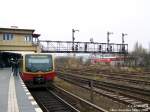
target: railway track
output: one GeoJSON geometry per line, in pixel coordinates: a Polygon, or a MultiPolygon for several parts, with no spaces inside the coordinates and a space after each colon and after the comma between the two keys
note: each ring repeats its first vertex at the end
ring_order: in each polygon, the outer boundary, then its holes
{"type": "Polygon", "coordinates": [[[101,69],[98,67],[91,66],[93,67],[89,66],[91,67],[84,67],[80,69],[81,68],[65,68],[60,66],[56,68],[59,70],[63,70],[68,71],[66,70],[75,71],[85,72],[92,73],[100,74],[98,73],[102,74],[100,73],[104,74],[113,75],[123,76],[127,77],[125,76],[130,77],[137,77],[146,78],[144,79],[149,78],[150,78],[150,72],[143,72],[145,71],[141,72],[135,72],[121,71],[111,71],[109,68],[105,69],[101,69]]]}
{"type": "Polygon", "coordinates": [[[34,97],[38,103],[41,107],[44,112],[81,112],[79,111],[72,106],[61,98],[56,94],[52,91],[47,89],[43,90],[32,90],[31,92],[34,97]]]}
{"type": "Polygon", "coordinates": [[[46,88],[38,90],[36,88],[36,90],[34,89],[30,90],[31,93],[40,106],[44,112],[82,112],[82,111],[83,108],[81,109],[82,108],[77,109],[78,108],[77,104],[81,106],[82,107],[84,107],[81,105],[86,105],[88,106],[84,106],[85,109],[83,110],[91,110],[88,112],[108,112],[108,111],[89,102],[71,93],[55,85],[54,85],[53,89],[46,88]],[[80,111],[78,110],[82,110],[81,111],[80,111]]]}
{"type": "MultiPolygon", "coordinates": [[[[104,96],[112,99],[118,101],[127,105],[131,105],[136,108],[139,108],[139,106],[146,105],[145,107],[140,107],[143,109],[149,109],[148,105],[150,104],[150,91],[148,90],[140,89],[126,86],[122,85],[115,84],[101,81],[98,81],[92,80],[92,86],[94,87],[94,91],[104,96]]],[[[71,74],[61,73],[59,71],[58,76],[58,77],[65,80],[78,85],[88,89],[90,89],[89,84],[91,80],[90,79],[82,78],[84,77],[79,77],[75,74],[71,74]]]]}
{"type": "MultiPolygon", "coordinates": [[[[126,78],[121,76],[120,78],[120,76],[116,76],[106,75],[103,74],[102,76],[108,79],[119,81],[129,82],[130,83],[142,85],[150,86],[150,81],[141,80],[137,79],[126,78]]],[[[126,77],[127,77],[127,76],[126,75],[126,77]]]]}
{"type": "MultiPolygon", "coordinates": [[[[150,86],[150,81],[147,79],[150,79],[150,77],[141,76],[137,75],[139,76],[135,75],[125,74],[121,74],[117,73],[119,74],[115,73],[103,73],[103,72],[100,74],[94,74],[94,76],[98,77],[102,77],[101,76],[106,78],[107,79],[113,80],[116,81],[121,81],[126,82],[136,85],[138,85],[136,84],[141,85],[150,86]]],[[[80,74],[78,75],[93,76],[93,74],[94,73],[89,73],[81,71],[76,71],[66,70],[66,72],[80,74]]]]}

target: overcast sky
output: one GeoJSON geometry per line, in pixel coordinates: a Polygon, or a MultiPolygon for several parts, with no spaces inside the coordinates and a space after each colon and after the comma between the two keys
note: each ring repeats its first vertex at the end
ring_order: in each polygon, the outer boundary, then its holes
{"type": "Polygon", "coordinates": [[[94,38],[94,41],[101,42],[106,42],[106,32],[109,31],[115,33],[110,36],[110,42],[121,43],[121,33],[126,33],[129,35],[125,37],[125,42],[129,44],[129,49],[132,50],[134,45],[137,40],[146,48],[148,48],[150,41],[150,0],[1,0],[0,13],[0,27],[4,27],[17,26],[20,28],[36,29],[36,33],[40,33],[41,35],[40,39],[57,40],[72,40],[71,34],[72,28],[80,30],[75,33],[75,41],[89,41],[90,38],[94,38]]]}

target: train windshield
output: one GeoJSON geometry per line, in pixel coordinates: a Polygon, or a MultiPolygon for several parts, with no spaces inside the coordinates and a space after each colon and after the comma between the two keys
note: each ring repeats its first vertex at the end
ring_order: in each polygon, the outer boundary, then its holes
{"type": "Polygon", "coordinates": [[[53,69],[53,65],[52,56],[50,55],[28,55],[25,57],[26,63],[26,71],[31,72],[36,72],[40,71],[45,72],[52,71],[53,69]]]}

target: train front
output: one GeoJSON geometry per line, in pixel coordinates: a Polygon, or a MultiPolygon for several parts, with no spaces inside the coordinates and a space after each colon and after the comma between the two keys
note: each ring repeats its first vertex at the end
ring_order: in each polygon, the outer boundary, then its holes
{"type": "Polygon", "coordinates": [[[23,69],[24,69],[21,75],[22,78],[27,85],[28,86],[32,87],[33,86],[40,86],[44,85],[45,86],[49,86],[54,79],[55,75],[56,75],[54,69],[54,63],[52,55],[48,54],[28,54],[24,56],[24,62],[23,67],[24,65],[23,69]]]}

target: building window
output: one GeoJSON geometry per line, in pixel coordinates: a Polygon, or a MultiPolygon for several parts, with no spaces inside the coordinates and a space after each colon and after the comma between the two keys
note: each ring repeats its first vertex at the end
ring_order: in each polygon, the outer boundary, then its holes
{"type": "Polygon", "coordinates": [[[4,33],[3,36],[3,40],[12,40],[13,38],[13,34],[11,33],[4,33]]]}
{"type": "Polygon", "coordinates": [[[33,41],[32,36],[33,35],[26,35],[25,37],[25,41],[30,42],[32,42],[33,41]]]}

